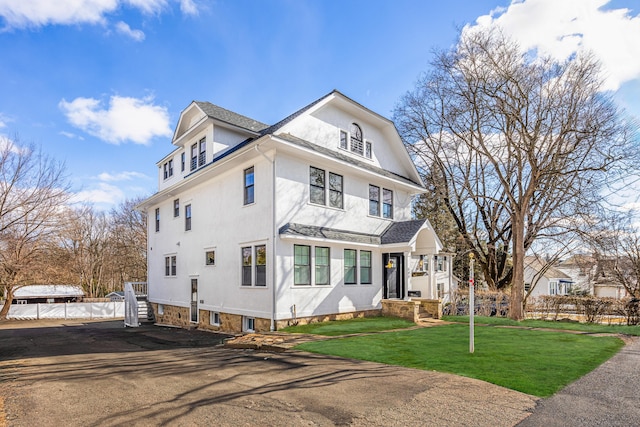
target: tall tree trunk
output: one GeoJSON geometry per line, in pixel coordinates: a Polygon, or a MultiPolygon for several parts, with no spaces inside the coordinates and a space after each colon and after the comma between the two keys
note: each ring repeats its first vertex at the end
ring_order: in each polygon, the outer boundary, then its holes
{"type": "Polygon", "coordinates": [[[509,317],[515,320],[522,320],[524,317],[523,303],[524,291],[524,259],[525,255],[524,234],[524,214],[516,211],[512,216],[512,229],[513,255],[512,259],[513,263],[513,273],[511,289],[509,317]]]}
{"type": "Polygon", "coordinates": [[[7,288],[6,299],[4,303],[4,304],[0,310],[0,320],[6,320],[12,303],[14,298],[13,295],[13,290],[14,289],[10,288],[8,290],[7,288]]]}

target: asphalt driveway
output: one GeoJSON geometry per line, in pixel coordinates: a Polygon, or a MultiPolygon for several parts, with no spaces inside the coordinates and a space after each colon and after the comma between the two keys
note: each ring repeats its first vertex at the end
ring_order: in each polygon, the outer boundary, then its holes
{"type": "Polygon", "coordinates": [[[477,380],[452,375],[296,352],[274,353],[223,348],[220,344],[224,336],[206,332],[149,326],[124,329],[122,321],[89,322],[59,321],[0,322],[0,427],[5,418],[7,426],[109,426],[124,425],[149,426],[167,425],[176,426],[218,425],[227,426],[322,426],[342,425],[363,426],[453,425],[460,426],[513,426],[530,414],[539,399],[477,380]]]}

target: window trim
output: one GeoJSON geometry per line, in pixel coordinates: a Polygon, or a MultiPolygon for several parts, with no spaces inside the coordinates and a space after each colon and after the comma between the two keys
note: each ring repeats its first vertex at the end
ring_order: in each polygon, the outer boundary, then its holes
{"type": "Polygon", "coordinates": [[[358,267],[360,274],[360,284],[364,284],[368,285],[372,284],[373,280],[372,275],[373,253],[369,250],[360,250],[358,259],[359,263],[358,267]],[[362,259],[363,254],[368,254],[368,265],[363,266],[363,257],[362,259]],[[364,281],[365,274],[363,273],[367,271],[368,281],[364,281]]]}
{"type": "Polygon", "coordinates": [[[190,202],[189,204],[185,205],[185,231],[191,231],[192,229],[192,206],[190,202]]]}
{"type": "Polygon", "coordinates": [[[369,184],[369,197],[368,195],[369,203],[369,214],[370,216],[379,217],[381,216],[380,199],[381,192],[381,188],[378,186],[371,184],[369,184]],[[371,198],[372,194],[372,189],[376,190],[377,201],[371,198]],[[375,213],[372,213],[372,202],[376,203],[375,204],[376,209],[375,213]]]}
{"type": "Polygon", "coordinates": [[[294,267],[293,282],[294,286],[311,286],[312,282],[311,273],[311,263],[312,265],[311,256],[311,246],[307,245],[300,245],[294,244],[294,250],[293,257],[294,267]],[[298,248],[306,248],[306,256],[307,264],[297,264],[297,256],[296,249],[298,248]],[[306,267],[307,274],[306,275],[307,282],[305,283],[302,282],[298,283],[297,280],[298,275],[296,274],[299,269],[305,267],[306,267]]]}
{"type": "Polygon", "coordinates": [[[269,284],[269,274],[268,249],[266,241],[251,243],[252,244],[242,244],[240,247],[241,254],[240,273],[240,288],[267,288],[269,284]],[[264,264],[258,264],[258,251],[260,248],[264,248],[264,264]],[[264,284],[258,284],[259,270],[264,267],[264,284]]]}
{"type": "Polygon", "coordinates": [[[343,251],[343,267],[344,271],[343,278],[344,285],[358,285],[358,250],[354,249],[345,248],[343,251]],[[353,265],[347,265],[347,252],[354,253],[353,260],[353,265]],[[353,269],[353,281],[347,282],[348,268],[349,270],[353,269]]]}
{"type": "Polygon", "coordinates": [[[327,186],[326,179],[326,170],[322,169],[312,166],[310,166],[309,173],[309,202],[315,205],[327,206],[326,199],[326,190],[327,186]],[[313,170],[322,172],[322,186],[312,183],[312,174],[313,170]],[[322,191],[322,203],[313,200],[314,188],[317,192],[320,188],[322,191]]]}
{"type": "Polygon", "coordinates": [[[160,209],[159,207],[155,209],[155,232],[159,232],[160,230],[160,209]]]}
{"type": "Polygon", "coordinates": [[[327,188],[328,192],[328,206],[333,208],[340,209],[344,209],[344,179],[343,175],[337,174],[338,173],[329,172],[329,180],[327,188]],[[339,177],[340,189],[336,190],[332,188],[332,177],[339,177]],[[339,194],[339,206],[334,206],[332,200],[332,194],[339,194]]]}
{"type": "Polygon", "coordinates": [[[190,167],[190,171],[193,171],[197,169],[198,153],[198,143],[195,143],[191,145],[191,152],[190,167]]]}
{"type": "Polygon", "coordinates": [[[203,166],[206,162],[206,136],[201,139],[200,140],[198,144],[199,145],[198,158],[198,164],[197,168],[203,166]]]}
{"type": "Polygon", "coordinates": [[[216,265],[215,260],[215,252],[216,252],[215,248],[211,249],[205,249],[205,266],[214,266],[216,265]],[[208,255],[210,254],[214,255],[211,257],[208,255]]]}
{"type": "Polygon", "coordinates": [[[319,286],[331,286],[331,248],[327,246],[314,246],[314,259],[313,257],[314,264],[314,285],[319,286]],[[327,249],[326,264],[318,264],[318,249],[327,249]],[[319,268],[327,269],[326,270],[327,283],[318,283],[318,272],[319,268]]]}
{"type": "Polygon", "coordinates": [[[170,255],[165,255],[164,260],[165,258],[165,273],[164,277],[176,277],[177,275],[177,255],[173,254],[168,254],[170,255]]]}
{"type": "Polygon", "coordinates": [[[255,169],[253,165],[251,167],[244,169],[244,190],[243,192],[244,196],[243,205],[249,205],[255,203],[255,169]],[[250,174],[251,178],[251,182],[249,185],[247,179],[250,174]],[[251,200],[249,200],[249,195],[251,196],[251,200]]]}
{"type": "Polygon", "coordinates": [[[210,317],[209,322],[211,326],[217,326],[217,327],[221,326],[222,323],[220,315],[220,312],[216,311],[211,311],[210,313],[210,317]],[[217,321],[216,319],[217,317],[217,321]]]}
{"type": "Polygon", "coordinates": [[[384,219],[393,219],[394,217],[394,194],[393,190],[392,190],[384,188],[382,190],[382,201],[381,199],[382,205],[381,214],[384,219]],[[390,193],[391,197],[391,203],[386,203],[385,200],[385,192],[386,192],[390,193]],[[389,213],[387,213],[386,208],[389,208],[389,213]]]}
{"type": "Polygon", "coordinates": [[[179,197],[178,199],[174,199],[173,204],[173,208],[174,218],[176,218],[180,216],[180,208],[179,197]]]}

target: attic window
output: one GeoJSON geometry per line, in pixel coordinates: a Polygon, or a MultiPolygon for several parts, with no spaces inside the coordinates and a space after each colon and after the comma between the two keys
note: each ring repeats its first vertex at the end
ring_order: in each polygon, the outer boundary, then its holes
{"type": "Polygon", "coordinates": [[[350,129],[351,134],[350,143],[351,143],[350,150],[355,153],[360,155],[364,155],[364,148],[362,132],[360,126],[353,122],[350,129]]]}

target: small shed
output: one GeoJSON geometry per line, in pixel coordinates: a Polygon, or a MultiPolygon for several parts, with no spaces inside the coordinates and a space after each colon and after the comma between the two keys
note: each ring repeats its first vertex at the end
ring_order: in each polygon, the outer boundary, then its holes
{"type": "Polygon", "coordinates": [[[72,285],[29,285],[18,288],[15,292],[14,297],[13,304],[55,303],[76,302],[81,300],[84,296],[84,292],[80,286],[72,285]]]}

